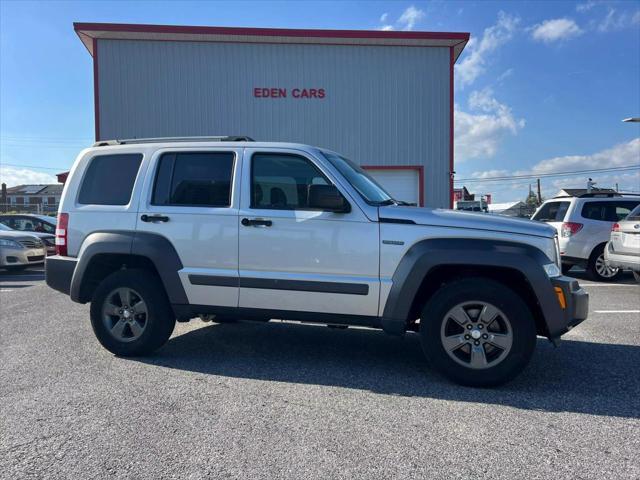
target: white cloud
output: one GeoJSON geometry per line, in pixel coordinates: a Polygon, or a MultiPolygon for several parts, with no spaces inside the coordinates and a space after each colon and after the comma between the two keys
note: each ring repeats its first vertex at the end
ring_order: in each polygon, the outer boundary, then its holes
{"type": "Polygon", "coordinates": [[[600,32],[607,32],[620,30],[637,25],[640,25],[640,9],[632,14],[628,12],[618,12],[615,8],[610,8],[602,21],[597,26],[597,30],[600,32]]]}
{"type": "Polygon", "coordinates": [[[497,82],[502,82],[513,74],[514,70],[513,68],[510,68],[504,71],[504,72],[497,77],[497,82]]]}
{"type": "Polygon", "coordinates": [[[469,52],[464,59],[455,65],[455,71],[458,83],[462,87],[472,84],[478,76],[485,72],[488,55],[495,51],[499,47],[507,42],[512,38],[520,20],[516,17],[507,14],[499,11],[497,23],[485,29],[482,36],[479,40],[472,39],[467,45],[466,51],[469,52]]]}
{"type": "MultiPolygon", "coordinates": [[[[469,177],[484,179],[497,176],[520,175],[532,175],[636,165],[640,166],[640,137],[593,154],[561,156],[543,160],[535,164],[532,168],[512,171],[504,170],[497,170],[479,171],[472,173],[469,177]]],[[[561,188],[586,188],[587,178],[592,177],[601,188],[614,188],[617,183],[620,191],[633,192],[640,192],[640,172],[636,170],[631,171],[586,173],[554,178],[542,178],[542,192],[545,197],[554,196],[561,188]]],[[[535,178],[515,181],[495,182],[476,182],[467,184],[471,191],[494,193],[494,201],[502,201],[525,198],[529,184],[535,185],[535,178]]]]}
{"type": "Polygon", "coordinates": [[[525,125],[525,120],[515,118],[509,106],[499,102],[494,98],[493,93],[489,88],[481,91],[474,91],[470,94],[468,104],[470,112],[460,110],[457,104],[454,116],[455,140],[455,155],[457,163],[474,158],[489,158],[494,156],[497,152],[501,142],[506,135],[516,135],[525,125]]]}
{"type": "Polygon", "coordinates": [[[531,27],[532,36],[534,40],[546,43],[550,43],[564,40],[581,35],[583,31],[576,23],[574,20],[566,18],[554,19],[546,20],[541,23],[531,27]]]}
{"type": "Polygon", "coordinates": [[[417,23],[423,20],[426,16],[424,11],[415,7],[414,4],[405,9],[396,22],[389,22],[389,14],[386,12],[381,15],[379,20],[382,25],[378,28],[381,30],[386,31],[396,30],[396,28],[407,31],[413,30],[417,23]]]}
{"type": "Polygon", "coordinates": [[[398,25],[399,23],[403,30],[413,30],[414,26],[419,22],[424,19],[426,15],[424,11],[415,7],[416,6],[411,5],[402,13],[398,20],[398,25]]]}
{"type": "Polygon", "coordinates": [[[596,2],[592,0],[588,0],[587,2],[581,3],[577,5],[576,6],[576,11],[581,12],[586,12],[590,10],[597,5],[597,2],[596,2]]]}
{"type": "Polygon", "coordinates": [[[56,177],[53,175],[29,169],[4,165],[0,165],[0,183],[6,183],[7,187],[17,186],[23,184],[38,184],[57,183],[56,177]]]}
{"type": "Polygon", "coordinates": [[[562,156],[544,160],[536,164],[530,171],[532,174],[549,173],[554,173],[560,171],[564,171],[594,169],[635,165],[640,165],[640,138],[636,138],[626,143],[619,144],[611,148],[589,155],[582,155],[562,156]]]}

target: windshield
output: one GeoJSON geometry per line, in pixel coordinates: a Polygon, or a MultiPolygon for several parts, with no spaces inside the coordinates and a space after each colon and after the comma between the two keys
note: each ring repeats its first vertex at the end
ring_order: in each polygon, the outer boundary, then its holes
{"type": "Polygon", "coordinates": [[[378,206],[396,203],[389,193],[359,166],[353,162],[332,152],[322,151],[322,153],[325,157],[347,180],[358,192],[361,196],[368,204],[378,206]]]}
{"type": "Polygon", "coordinates": [[[12,229],[1,223],[0,224],[0,231],[12,231],[12,229]]]}

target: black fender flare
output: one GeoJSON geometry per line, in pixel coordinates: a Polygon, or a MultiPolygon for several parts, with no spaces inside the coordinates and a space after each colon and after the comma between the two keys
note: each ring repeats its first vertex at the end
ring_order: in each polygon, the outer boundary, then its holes
{"type": "Polygon", "coordinates": [[[73,274],[69,293],[72,301],[81,302],[81,285],[88,266],[96,255],[105,254],[116,254],[133,255],[145,257],[153,263],[159,275],[171,304],[187,304],[188,300],[178,273],[184,267],[175,249],[169,240],[162,235],[146,232],[114,231],[98,231],[87,236],[83,242],[78,255],[78,261],[73,274]]]}
{"type": "Polygon", "coordinates": [[[392,277],[392,286],[385,305],[381,323],[384,330],[389,333],[402,334],[406,329],[412,303],[425,277],[435,268],[441,266],[473,266],[506,268],[518,271],[527,279],[539,303],[550,337],[564,331],[563,314],[558,302],[554,287],[542,266],[553,262],[541,250],[530,245],[510,241],[452,238],[441,238],[420,241],[410,247],[399,263],[392,277]]]}

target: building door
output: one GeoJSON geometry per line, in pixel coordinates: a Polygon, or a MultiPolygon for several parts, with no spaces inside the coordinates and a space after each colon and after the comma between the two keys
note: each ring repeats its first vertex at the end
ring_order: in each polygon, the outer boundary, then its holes
{"type": "Polygon", "coordinates": [[[148,175],[145,184],[145,193],[141,201],[136,230],[155,233],[167,238],[175,249],[184,268],[178,272],[190,304],[238,307],[238,193],[233,181],[239,176],[238,164],[242,149],[190,149],[186,151],[171,149],[158,152],[151,162],[150,168],[154,175],[148,175]]]}
{"type": "Polygon", "coordinates": [[[371,176],[387,190],[393,198],[407,202],[416,204],[418,206],[423,206],[423,170],[421,166],[363,166],[371,176]]]}
{"type": "MultiPolygon", "coordinates": [[[[379,289],[379,233],[377,223],[369,221],[351,199],[351,212],[345,213],[311,210],[307,202],[307,192],[311,184],[333,184],[330,175],[315,160],[299,151],[283,149],[245,149],[243,168],[243,179],[239,218],[239,234],[240,306],[247,308],[373,316],[378,314],[379,289]]],[[[349,200],[349,196],[341,192],[349,200]]]]}

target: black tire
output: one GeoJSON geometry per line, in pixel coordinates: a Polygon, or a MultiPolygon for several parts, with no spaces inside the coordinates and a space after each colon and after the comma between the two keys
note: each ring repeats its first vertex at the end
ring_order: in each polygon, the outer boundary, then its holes
{"type": "MultiPolygon", "coordinates": [[[[433,295],[423,308],[420,324],[421,343],[425,354],[431,365],[442,374],[457,383],[468,386],[485,387],[500,385],[511,380],[523,370],[530,360],[536,346],[536,327],[532,313],[521,297],[505,285],[486,278],[471,278],[455,281],[444,286],[433,295]],[[482,302],[499,308],[509,320],[512,341],[510,349],[495,365],[480,369],[476,369],[462,365],[453,359],[444,347],[441,335],[444,323],[451,321],[447,314],[455,307],[466,302],[482,302]]],[[[487,356],[485,346],[481,345],[483,350],[487,356]]]]}
{"type": "Polygon", "coordinates": [[[92,298],[90,311],[92,328],[99,342],[109,351],[120,356],[137,356],[148,355],[164,345],[172,334],[175,324],[175,318],[162,284],[156,275],[146,270],[138,269],[128,269],[115,272],[104,279],[97,287],[92,298]],[[103,318],[103,309],[108,295],[118,288],[126,288],[136,291],[146,306],[145,325],[140,337],[129,342],[120,341],[111,334],[103,318]]]}
{"type": "Polygon", "coordinates": [[[611,282],[619,279],[622,274],[622,270],[618,268],[617,273],[611,276],[607,276],[601,275],[598,271],[597,265],[599,260],[604,260],[604,253],[605,243],[596,247],[593,251],[588,261],[587,270],[589,275],[592,280],[602,282],[611,282]]]}

